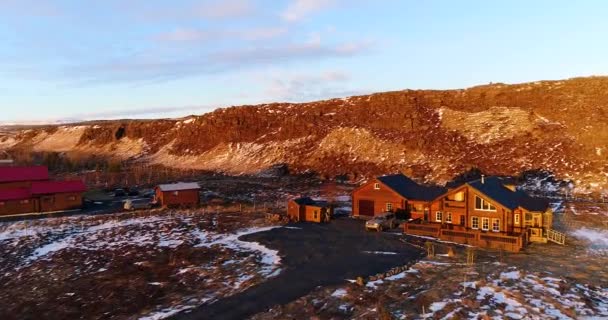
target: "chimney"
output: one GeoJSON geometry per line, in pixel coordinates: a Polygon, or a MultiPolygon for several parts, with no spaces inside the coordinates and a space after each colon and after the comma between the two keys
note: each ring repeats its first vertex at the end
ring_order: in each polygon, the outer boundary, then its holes
{"type": "Polygon", "coordinates": [[[481,176],[481,183],[484,184],[485,182],[485,176],[483,173],[481,176]]]}

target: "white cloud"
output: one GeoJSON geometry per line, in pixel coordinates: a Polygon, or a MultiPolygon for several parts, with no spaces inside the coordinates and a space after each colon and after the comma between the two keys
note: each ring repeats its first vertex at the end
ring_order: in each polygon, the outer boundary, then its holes
{"type": "Polygon", "coordinates": [[[290,22],[294,22],[299,21],[312,14],[327,8],[335,4],[336,0],[293,0],[283,12],[282,11],[281,17],[285,20],[290,22]]]}
{"type": "MultiPolygon", "coordinates": [[[[157,56],[155,52],[145,52],[138,55],[124,57],[90,65],[74,65],[63,70],[64,75],[82,85],[115,82],[141,82],[139,83],[166,81],[193,76],[214,74],[264,66],[280,66],[295,62],[308,61],[317,61],[324,59],[352,57],[365,52],[370,49],[370,44],[366,42],[349,42],[329,45],[318,43],[302,43],[267,46],[262,45],[230,50],[223,50],[210,53],[193,53],[185,57],[183,56],[178,57],[171,55],[157,56]]],[[[187,32],[181,35],[186,37],[190,36],[187,32]]]]}
{"type": "Polygon", "coordinates": [[[220,39],[233,40],[247,40],[249,41],[262,40],[274,38],[287,34],[288,28],[281,26],[276,27],[272,27],[252,28],[240,30],[205,30],[190,28],[178,28],[172,31],[159,34],[155,37],[160,41],[171,42],[198,42],[208,40],[216,40],[220,39]]]}
{"type": "Polygon", "coordinates": [[[342,71],[335,70],[319,73],[321,74],[301,73],[279,72],[271,73],[264,94],[270,97],[271,100],[282,100],[294,102],[300,102],[340,97],[355,95],[361,93],[361,91],[349,89],[349,83],[352,77],[347,73],[342,71]]]}
{"type": "Polygon", "coordinates": [[[254,12],[255,8],[253,4],[250,0],[222,0],[220,1],[215,1],[211,3],[203,3],[193,8],[193,13],[200,17],[220,19],[246,16],[254,12]]]}

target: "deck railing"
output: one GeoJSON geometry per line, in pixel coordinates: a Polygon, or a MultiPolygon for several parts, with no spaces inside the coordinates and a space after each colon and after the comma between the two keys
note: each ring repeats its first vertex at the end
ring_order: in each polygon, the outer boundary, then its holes
{"type": "Polygon", "coordinates": [[[552,229],[548,229],[547,232],[547,240],[563,245],[565,244],[565,239],[566,237],[564,233],[559,232],[552,229]]]}
{"type": "Polygon", "coordinates": [[[525,233],[513,234],[468,229],[462,226],[454,225],[447,225],[443,226],[440,224],[417,221],[404,223],[404,232],[407,234],[422,236],[429,236],[437,238],[441,240],[476,246],[517,252],[522,249],[526,242],[525,237],[525,233]]]}

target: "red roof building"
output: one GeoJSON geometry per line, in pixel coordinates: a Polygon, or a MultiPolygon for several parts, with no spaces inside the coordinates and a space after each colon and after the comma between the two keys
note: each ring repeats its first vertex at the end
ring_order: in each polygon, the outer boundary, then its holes
{"type": "Polygon", "coordinates": [[[70,193],[85,192],[86,188],[85,184],[79,180],[74,180],[70,181],[48,181],[32,182],[31,187],[31,195],[39,195],[61,193],[70,193]]]}
{"type": "Polygon", "coordinates": [[[42,181],[49,180],[48,168],[44,166],[18,166],[16,167],[0,167],[0,183],[20,182],[29,181],[42,181]]]}
{"type": "Polygon", "coordinates": [[[81,180],[67,181],[50,181],[47,167],[41,166],[31,166],[29,167],[0,167],[0,215],[9,215],[29,213],[63,211],[67,210],[78,209],[82,207],[82,193],[86,191],[86,186],[81,180]]]}

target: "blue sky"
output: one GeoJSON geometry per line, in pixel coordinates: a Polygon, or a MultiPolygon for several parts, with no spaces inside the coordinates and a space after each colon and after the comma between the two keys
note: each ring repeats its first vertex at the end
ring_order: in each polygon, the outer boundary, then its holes
{"type": "Polygon", "coordinates": [[[83,1],[79,0],[0,0],[0,122],[18,122],[120,118],[173,117],[207,112],[219,107],[277,101],[308,101],[381,91],[426,88],[436,89],[459,88],[491,82],[509,83],[608,74],[608,1],[498,1],[314,0],[130,0],[83,1]]]}

